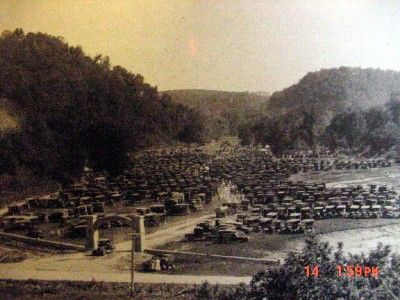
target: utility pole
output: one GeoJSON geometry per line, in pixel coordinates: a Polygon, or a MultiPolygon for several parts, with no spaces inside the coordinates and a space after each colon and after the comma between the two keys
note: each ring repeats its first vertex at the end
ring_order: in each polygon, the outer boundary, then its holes
{"type": "Polygon", "coordinates": [[[135,252],[135,244],[136,234],[132,234],[132,241],[131,258],[131,288],[130,293],[133,298],[134,292],[134,274],[135,266],[134,262],[135,252]]]}
{"type": "Polygon", "coordinates": [[[135,265],[134,261],[135,255],[135,250],[137,250],[142,253],[144,249],[145,244],[144,217],[142,216],[134,216],[133,220],[132,221],[132,231],[134,231],[130,234],[132,237],[131,262],[131,288],[130,293],[133,298],[134,295],[134,277],[135,265]]]}

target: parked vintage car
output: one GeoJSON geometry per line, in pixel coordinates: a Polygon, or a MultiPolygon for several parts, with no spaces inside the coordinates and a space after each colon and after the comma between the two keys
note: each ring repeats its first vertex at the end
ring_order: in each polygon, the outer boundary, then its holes
{"type": "Polygon", "coordinates": [[[115,249],[115,247],[111,242],[109,239],[101,239],[98,241],[98,245],[97,249],[93,250],[92,255],[97,256],[103,256],[107,254],[113,253],[115,249]]]}

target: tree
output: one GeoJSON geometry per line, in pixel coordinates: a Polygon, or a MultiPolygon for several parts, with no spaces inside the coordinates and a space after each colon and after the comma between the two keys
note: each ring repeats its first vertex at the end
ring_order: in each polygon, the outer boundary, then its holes
{"type": "Polygon", "coordinates": [[[335,252],[328,242],[320,242],[314,238],[306,240],[306,244],[300,253],[292,253],[288,255],[284,263],[277,268],[258,273],[252,280],[247,299],[374,299],[378,296],[380,300],[400,296],[399,265],[400,256],[393,254],[390,247],[378,244],[377,248],[367,254],[355,255],[344,255],[343,244],[339,243],[335,252]],[[379,277],[369,276],[347,276],[338,274],[337,266],[357,266],[377,266],[379,270],[379,277]],[[318,266],[319,276],[307,276],[304,268],[318,266]]]}
{"type": "Polygon", "coordinates": [[[395,124],[400,125],[400,92],[395,92],[391,94],[389,100],[386,104],[386,107],[391,118],[391,119],[395,124]]]}

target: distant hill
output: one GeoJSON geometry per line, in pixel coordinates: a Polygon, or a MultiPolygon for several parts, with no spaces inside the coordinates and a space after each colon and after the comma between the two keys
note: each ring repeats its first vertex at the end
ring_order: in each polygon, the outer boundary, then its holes
{"type": "MultiPolygon", "coordinates": [[[[270,143],[278,152],[297,145],[315,146],[321,144],[328,128],[335,119],[335,128],[343,132],[350,130],[345,124],[337,124],[338,116],[350,112],[356,112],[367,111],[374,107],[383,107],[394,93],[400,91],[400,72],[388,70],[342,67],[330,69],[323,69],[317,72],[311,72],[307,74],[297,83],[281,91],[273,93],[269,100],[267,110],[268,114],[253,122],[241,133],[243,137],[248,136],[251,131],[254,135],[257,142],[270,143]]],[[[340,119],[349,119],[348,115],[340,119]]],[[[363,116],[360,120],[365,121],[363,116]]]]}
{"type": "Polygon", "coordinates": [[[191,107],[205,116],[208,124],[208,129],[210,137],[216,137],[227,134],[236,135],[239,126],[253,118],[258,117],[260,113],[265,112],[270,95],[268,93],[260,92],[255,93],[247,92],[232,92],[211,90],[195,89],[186,89],[182,90],[172,90],[161,92],[165,95],[170,95],[172,102],[182,104],[191,107]]]}
{"type": "Polygon", "coordinates": [[[400,72],[389,70],[353,68],[347,67],[342,67],[338,68],[325,69],[315,72],[308,73],[297,83],[281,91],[272,94],[269,108],[274,109],[274,111],[300,109],[311,110],[313,109],[344,110],[348,108],[368,108],[381,105],[387,102],[391,93],[396,92],[400,86],[400,72]]]}

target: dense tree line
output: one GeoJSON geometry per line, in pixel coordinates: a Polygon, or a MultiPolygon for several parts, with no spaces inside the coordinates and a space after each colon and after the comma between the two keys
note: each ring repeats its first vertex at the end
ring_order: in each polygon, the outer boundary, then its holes
{"type": "Polygon", "coordinates": [[[164,93],[170,97],[173,102],[188,106],[196,110],[205,118],[206,126],[206,135],[210,138],[217,138],[226,135],[237,135],[240,127],[244,124],[265,112],[267,104],[269,98],[269,94],[263,93],[237,92],[216,91],[212,90],[177,90],[165,91],[164,93]]]}
{"type": "Polygon", "coordinates": [[[182,142],[203,142],[203,120],[194,110],[181,105],[174,104],[169,98],[160,96],[156,88],[144,82],[144,78],[139,74],[134,74],[119,66],[111,67],[109,58],[98,55],[93,58],[85,54],[81,48],[69,46],[61,37],[55,37],[41,33],[24,33],[20,28],[13,32],[5,31],[0,38],[0,98],[6,105],[1,106],[2,116],[10,114],[17,125],[18,130],[1,127],[0,142],[0,174],[13,174],[22,169],[38,175],[64,181],[78,177],[86,162],[97,170],[106,170],[111,174],[118,174],[124,168],[127,158],[126,153],[161,143],[169,143],[174,140],[182,142]]]}
{"type": "Polygon", "coordinates": [[[400,144],[398,133],[400,124],[399,119],[400,112],[399,107],[400,72],[341,67],[307,74],[299,83],[272,95],[267,108],[267,113],[257,119],[251,121],[240,127],[239,134],[244,144],[250,143],[249,135],[254,136],[255,142],[271,145],[275,153],[281,153],[291,148],[302,147],[314,148],[318,146],[328,146],[332,151],[340,147],[355,148],[374,154],[391,148],[400,144]]]}
{"type": "Polygon", "coordinates": [[[336,115],[322,137],[324,144],[333,150],[339,147],[353,149],[357,149],[361,152],[369,154],[382,154],[393,148],[397,148],[400,144],[400,123],[397,116],[400,111],[400,103],[396,100],[392,99],[383,107],[373,107],[364,111],[356,111],[352,110],[336,115]]]}

